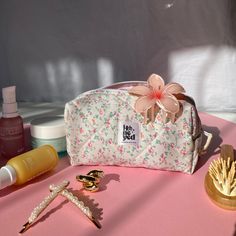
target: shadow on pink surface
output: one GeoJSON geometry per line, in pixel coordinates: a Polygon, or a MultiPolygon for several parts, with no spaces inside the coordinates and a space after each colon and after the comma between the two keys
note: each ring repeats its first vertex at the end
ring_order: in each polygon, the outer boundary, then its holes
{"type": "Polygon", "coordinates": [[[201,118],[203,125],[202,125],[203,129],[204,130],[212,134],[213,136],[212,140],[207,151],[204,155],[200,157],[197,165],[196,170],[197,172],[202,166],[206,165],[205,164],[212,156],[220,154],[220,146],[223,144],[228,144],[233,146],[234,150],[234,155],[236,155],[235,133],[235,127],[236,129],[235,123],[229,122],[223,119],[214,117],[214,116],[209,115],[202,113],[201,114],[201,118]],[[213,125],[209,127],[208,123],[213,125]],[[208,125],[204,125],[205,123],[208,125]]]}
{"type": "Polygon", "coordinates": [[[120,182],[120,176],[117,174],[106,174],[101,180],[99,188],[99,192],[104,191],[107,189],[107,184],[108,186],[109,182],[113,180],[114,181],[120,182]]]}
{"type": "MultiPolygon", "coordinates": [[[[172,174],[176,177],[172,178],[173,182],[169,182],[168,179],[171,180],[165,174],[170,174],[165,171],[163,171],[164,175],[160,176],[159,180],[157,182],[154,180],[145,186],[145,188],[141,188],[138,194],[131,197],[130,197],[127,192],[127,197],[122,207],[120,207],[118,211],[114,212],[114,213],[109,219],[106,223],[105,221],[103,227],[102,235],[113,235],[119,228],[121,226],[125,223],[123,222],[129,222],[129,219],[133,219],[132,218],[137,216],[143,208],[151,202],[155,202],[159,192],[160,192],[170,184],[171,186],[178,178],[178,176],[181,177],[181,174],[179,175],[175,173],[172,174]]],[[[99,232],[95,233],[94,232],[92,233],[85,236],[101,235],[99,232]]],[[[130,188],[134,187],[135,186],[130,186],[130,188]]],[[[120,195],[124,194],[126,193],[120,193],[122,194],[120,195]]]]}

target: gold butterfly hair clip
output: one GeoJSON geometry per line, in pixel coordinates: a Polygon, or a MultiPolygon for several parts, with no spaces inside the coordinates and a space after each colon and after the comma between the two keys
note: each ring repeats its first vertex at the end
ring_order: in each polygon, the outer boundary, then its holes
{"type": "Polygon", "coordinates": [[[76,178],[78,181],[83,183],[83,185],[84,189],[91,192],[95,192],[99,190],[99,185],[101,178],[105,177],[104,176],[104,172],[101,170],[93,170],[89,172],[88,171],[87,175],[77,175],[76,178]]]}

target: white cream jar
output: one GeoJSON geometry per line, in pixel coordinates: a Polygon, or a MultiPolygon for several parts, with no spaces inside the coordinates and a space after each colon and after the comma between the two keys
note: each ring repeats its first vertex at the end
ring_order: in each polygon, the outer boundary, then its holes
{"type": "Polygon", "coordinates": [[[61,157],[63,155],[66,153],[66,142],[65,125],[63,116],[48,116],[46,117],[36,118],[30,122],[31,143],[33,148],[36,148],[40,146],[48,144],[53,146],[61,157]]]}

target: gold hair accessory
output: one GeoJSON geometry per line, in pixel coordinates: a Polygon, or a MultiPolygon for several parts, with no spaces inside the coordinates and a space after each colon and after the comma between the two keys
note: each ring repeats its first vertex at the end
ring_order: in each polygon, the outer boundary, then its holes
{"type": "Polygon", "coordinates": [[[51,192],[48,196],[44,198],[44,199],[38,206],[34,208],[29,218],[28,217],[28,222],[23,225],[23,227],[19,233],[24,233],[35,221],[38,217],[43,211],[59,194],[65,197],[71,202],[75,204],[95,225],[97,228],[101,228],[101,225],[95,220],[89,207],[85,206],[83,202],[81,201],[69,191],[65,188],[69,185],[69,181],[65,180],[61,184],[57,185],[50,185],[49,188],[51,192]]]}
{"type": "Polygon", "coordinates": [[[208,195],[213,202],[218,206],[225,209],[230,210],[236,210],[236,159],[234,155],[234,150],[232,145],[225,144],[221,146],[220,158],[212,161],[209,167],[209,169],[205,177],[205,188],[208,195]]]}
{"type": "MultiPolygon", "coordinates": [[[[101,228],[101,225],[97,222],[92,214],[91,209],[90,211],[89,207],[85,206],[83,201],[81,201],[71,192],[66,189],[63,189],[59,194],[65,197],[71,202],[77,206],[82,212],[84,214],[94,223],[97,228],[101,228]]],[[[50,185],[50,191],[52,191],[54,192],[57,187],[58,186],[52,185],[50,185]]]]}
{"type": "Polygon", "coordinates": [[[104,176],[104,172],[100,170],[91,170],[91,171],[86,174],[88,175],[77,175],[76,178],[78,181],[83,183],[83,185],[84,189],[91,192],[95,192],[98,191],[99,187],[100,179],[104,176]]]}
{"type": "Polygon", "coordinates": [[[69,181],[64,181],[59,185],[57,185],[55,189],[46,197],[44,199],[38,206],[34,208],[29,218],[28,217],[28,222],[24,224],[22,230],[18,233],[24,233],[34,222],[47,206],[57,197],[59,193],[69,185],[69,181]]]}

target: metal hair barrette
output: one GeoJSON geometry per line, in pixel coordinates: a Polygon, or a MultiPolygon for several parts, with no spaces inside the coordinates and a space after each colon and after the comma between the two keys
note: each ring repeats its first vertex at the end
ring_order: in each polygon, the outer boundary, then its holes
{"type": "Polygon", "coordinates": [[[35,222],[38,217],[46,208],[59,194],[65,197],[79,208],[85,216],[87,216],[89,220],[93,223],[94,223],[97,228],[101,228],[101,226],[95,219],[91,211],[88,206],[85,206],[83,201],[81,201],[71,192],[67,189],[65,188],[69,185],[69,181],[66,180],[61,183],[62,184],[56,185],[53,184],[49,186],[49,189],[51,193],[46,197],[44,199],[38,206],[34,208],[29,218],[28,219],[27,223],[24,224],[23,227],[19,233],[23,233],[30,228],[31,225],[35,222]]]}

